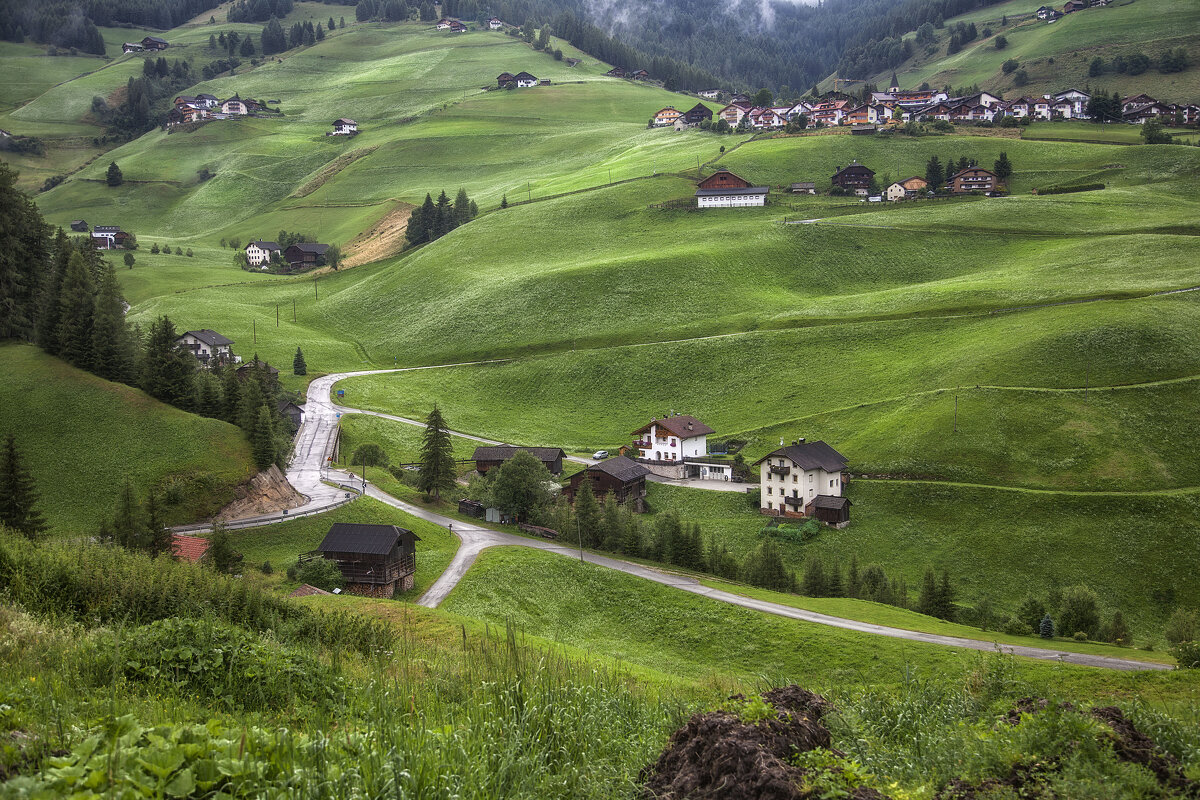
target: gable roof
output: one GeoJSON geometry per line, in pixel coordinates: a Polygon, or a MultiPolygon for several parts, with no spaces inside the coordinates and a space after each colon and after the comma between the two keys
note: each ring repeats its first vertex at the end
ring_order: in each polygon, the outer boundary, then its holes
{"type": "MultiPolygon", "coordinates": [[[[714,430],[694,417],[687,415],[677,415],[654,420],[632,432],[635,435],[649,431],[652,425],[657,425],[679,438],[684,439],[702,435],[713,434],[714,430]]],[[[729,193],[726,189],[714,190],[720,193],[729,193]]],[[[758,189],[765,189],[765,187],[751,187],[758,189]]]]}
{"type": "Polygon", "coordinates": [[[852,160],[846,167],[838,169],[833,176],[834,178],[856,167],[869,171],[873,176],[874,172],[868,168],[854,160],[852,160]]]}
{"type": "Polygon", "coordinates": [[[273,375],[278,374],[279,370],[266,362],[251,360],[242,364],[236,368],[236,372],[242,374],[261,367],[269,374],[273,375]]]}
{"type": "Polygon", "coordinates": [[[696,191],[694,196],[699,197],[704,197],[734,195],[765,195],[769,194],[769,187],[763,186],[756,187],[728,187],[722,188],[700,189],[696,191]]]}
{"type": "Polygon", "coordinates": [[[198,536],[177,534],[172,534],[171,547],[173,556],[180,560],[196,563],[200,561],[207,552],[210,544],[209,540],[198,536]]]}
{"type": "Polygon", "coordinates": [[[897,183],[906,189],[913,190],[927,187],[928,183],[922,176],[913,176],[898,182],[897,183]],[[919,182],[919,185],[909,185],[915,182],[919,182]]]}
{"type": "Polygon", "coordinates": [[[353,119],[345,118],[340,118],[331,123],[334,125],[356,125],[356,123],[353,119]]]}
{"type": "Polygon", "coordinates": [[[316,550],[320,552],[329,552],[352,553],[367,555],[386,555],[399,543],[411,544],[421,539],[411,531],[394,525],[347,523],[338,522],[332,526],[316,550]]]}
{"type": "Polygon", "coordinates": [[[601,472],[623,482],[628,482],[642,478],[649,474],[650,470],[643,465],[625,456],[618,456],[592,465],[587,468],[586,472],[601,472]]]}
{"type": "Polygon", "coordinates": [[[817,495],[811,502],[814,507],[819,508],[840,510],[852,505],[851,501],[847,497],[826,495],[817,495]]]}
{"type": "Polygon", "coordinates": [[[997,178],[994,172],[991,171],[979,166],[974,166],[955,172],[953,175],[946,179],[949,182],[966,173],[975,171],[985,173],[993,178],[997,178]]]}
{"type": "Polygon", "coordinates": [[[313,253],[318,255],[322,255],[329,249],[330,245],[321,243],[296,243],[286,248],[289,250],[296,248],[302,252],[313,253]]]}
{"type": "Polygon", "coordinates": [[[688,114],[699,113],[712,117],[712,111],[704,104],[699,102],[685,113],[688,114]]]}
{"type": "Polygon", "coordinates": [[[121,232],[120,226],[102,225],[96,225],[93,229],[93,233],[116,233],[121,232]]]}
{"type": "Polygon", "coordinates": [[[514,76],[518,80],[537,80],[537,77],[526,71],[522,71],[514,76]]]}
{"type": "Polygon", "coordinates": [[[823,441],[813,441],[782,447],[772,452],[755,462],[756,466],[771,457],[782,456],[792,461],[801,469],[808,470],[820,468],[828,472],[839,472],[845,469],[847,463],[847,459],[823,441]]]}
{"type": "Polygon", "coordinates": [[[531,454],[540,461],[553,461],[565,455],[564,451],[560,448],[544,447],[526,447],[503,445],[499,446],[481,446],[476,448],[471,459],[478,461],[501,461],[510,459],[519,451],[524,451],[531,454]]]}
{"type": "Polygon", "coordinates": [[[147,36],[141,41],[149,41],[160,44],[169,44],[166,40],[162,38],[154,36],[147,36]]]}
{"type": "Polygon", "coordinates": [[[229,345],[233,344],[233,340],[229,339],[210,329],[203,329],[194,331],[187,331],[178,338],[189,335],[213,347],[229,345]]]}
{"type": "Polygon", "coordinates": [[[276,242],[270,241],[262,241],[257,240],[247,243],[247,249],[252,245],[264,250],[281,250],[281,247],[276,242]]]}
{"type": "Polygon", "coordinates": [[[514,75],[506,71],[497,76],[497,81],[509,81],[515,79],[514,75]]]}

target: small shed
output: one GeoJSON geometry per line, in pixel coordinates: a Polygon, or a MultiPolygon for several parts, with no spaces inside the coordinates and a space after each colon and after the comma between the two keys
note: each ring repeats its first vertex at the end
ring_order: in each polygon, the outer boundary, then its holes
{"type": "Polygon", "coordinates": [[[459,513],[468,516],[478,519],[482,519],[485,517],[486,509],[483,503],[468,499],[460,499],[458,506],[459,513]]]}
{"type": "Polygon", "coordinates": [[[81,220],[74,220],[70,223],[70,227],[73,232],[89,232],[90,228],[86,220],[79,219],[81,220]]]}
{"type": "Polygon", "coordinates": [[[284,397],[277,402],[277,409],[280,414],[288,420],[290,429],[293,434],[299,429],[303,422],[303,417],[304,413],[302,407],[284,397]]]}
{"type": "Polygon", "coordinates": [[[316,550],[301,557],[302,562],[323,558],[337,563],[347,584],[345,590],[349,593],[372,597],[391,598],[396,591],[409,591],[412,587],[416,564],[415,543],[421,539],[412,531],[393,525],[346,523],[334,523],[316,550]]]}
{"type": "Polygon", "coordinates": [[[618,504],[629,504],[637,512],[645,511],[646,477],[651,472],[647,467],[625,456],[619,456],[591,465],[586,469],[572,475],[562,491],[572,504],[584,480],[590,481],[594,496],[602,504],[610,493],[618,504]]]}
{"type": "Polygon", "coordinates": [[[816,193],[815,182],[797,182],[790,184],[790,192],[794,194],[804,194],[815,195],[816,193]]]}
{"type": "Polygon", "coordinates": [[[831,526],[841,528],[849,524],[849,509],[852,502],[845,496],[817,495],[808,505],[805,509],[805,514],[831,526]]]}

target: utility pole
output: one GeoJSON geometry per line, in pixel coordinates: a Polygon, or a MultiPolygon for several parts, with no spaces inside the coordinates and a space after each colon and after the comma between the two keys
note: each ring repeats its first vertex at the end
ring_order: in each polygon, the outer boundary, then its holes
{"type": "Polygon", "coordinates": [[[957,418],[958,412],[959,394],[958,394],[960,387],[956,389],[955,402],[953,432],[956,433],[957,431],[957,418]]]}
{"type": "Polygon", "coordinates": [[[575,523],[576,525],[580,551],[580,559],[581,563],[584,563],[584,555],[583,550],[581,529],[576,514],[575,523]]]}
{"type": "Polygon", "coordinates": [[[296,300],[297,299],[293,298],[293,323],[297,322],[296,300]]]}
{"type": "Polygon", "coordinates": [[[280,318],[279,305],[280,304],[276,303],[276,307],[277,327],[278,329],[280,322],[280,318]]]}
{"type": "Polygon", "coordinates": [[[256,320],[252,320],[252,330],[253,342],[256,346],[257,343],[256,332],[256,320]]]}
{"type": "Polygon", "coordinates": [[[314,298],[315,300],[319,300],[318,295],[317,283],[317,279],[315,277],[314,279],[314,298]]]}

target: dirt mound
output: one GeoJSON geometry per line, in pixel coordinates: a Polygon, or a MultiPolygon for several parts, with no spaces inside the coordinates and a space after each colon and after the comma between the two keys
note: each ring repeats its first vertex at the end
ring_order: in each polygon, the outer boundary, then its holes
{"type": "Polygon", "coordinates": [[[238,489],[238,498],[222,509],[216,516],[217,520],[230,521],[293,508],[304,504],[306,498],[294,489],[277,466],[272,465],[269,469],[259,473],[238,489]]]}
{"type": "Polygon", "coordinates": [[[1160,783],[1180,792],[1181,796],[1200,797],[1200,783],[1186,778],[1177,759],[1171,754],[1158,749],[1153,739],[1142,732],[1117,707],[1092,708],[1090,715],[1106,724],[1113,730],[1112,742],[1115,753],[1120,760],[1144,766],[1156,775],[1160,783]]]}
{"type": "MultiPolygon", "coordinates": [[[[831,707],[822,697],[793,685],[773,690],[762,696],[777,712],[759,722],[745,723],[737,715],[723,711],[697,714],[672,735],[668,746],[655,764],[642,771],[645,796],[665,800],[789,800],[810,797],[803,789],[805,770],[789,762],[796,753],[830,747],[830,733],[820,720],[831,707]]],[[[871,789],[859,786],[850,796],[856,800],[871,800],[884,797],[871,789]]]]}
{"type": "MultiPolygon", "coordinates": [[[[1001,720],[1008,724],[1014,726],[1020,723],[1023,714],[1034,714],[1052,707],[1051,702],[1044,698],[1026,697],[1019,699],[1013,708],[1007,712],[1001,720]]],[[[1068,702],[1054,703],[1053,707],[1060,710],[1071,711],[1077,710],[1073,704],[1068,702]]]]}

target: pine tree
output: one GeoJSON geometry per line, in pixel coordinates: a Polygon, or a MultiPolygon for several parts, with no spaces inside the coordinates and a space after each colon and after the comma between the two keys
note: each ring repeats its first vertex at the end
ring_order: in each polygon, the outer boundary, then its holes
{"type": "Polygon", "coordinates": [[[944,175],[941,163],[936,155],[933,155],[926,164],[925,179],[931,190],[935,190],[941,186],[944,181],[944,175]]]}
{"type": "Polygon", "coordinates": [[[111,529],[113,538],[117,544],[128,549],[135,549],[138,545],[142,529],[140,509],[134,495],[132,487],[127,481],[118,497],[117,507],[111,529]]]}
{"type": "Polygon", "coordinates": [[[221,407],[220,418],[234,425],[239,424],[242,391],[241,382],[237,376],[236,370],[231,366],[226,366],[223,371],[222,382],[221,407]]]}
{"type": "Polygon", "coordinates": [[[826,594],[830,597],[841,597],[845,595],[845,591],[841,571],[840,563],[835,562],[827,574],[827,587],[826,594]]]}
{"type": "Polygon", "coordinates": [[[454,202],[454,213],[456,220],[456,225],[463,225],[471,220],[470,205],[470,200],[464,188],[460,188],[454,202]]]}
{"type": "Polygon", "coordinates": [[[999,157],[994,163],[994,171],[997,177],[1001,181],[1006,181],[1013,171],[1012,164],[1007,155],[1006,151],[1002,151],[999,155],[999,157]]]}
{"type": "Polygon", "coordinates": [[[939,594],[935,574],[931,568],[927,568],[924,574],[917,609],[919,613],[929,616],[937,616],[939,594]]]}
{"type": "Polygon", "coordinates": [[[300,347],[298,346],[293,362],[293,374],[299,376],[305,376],[307,371],[306,362],[300,347]]]}
{"type": "Polygon", "coordinates": [[[259,411],[266,401],[261,385],[253,376],[242,382],[240,397],[240,405],[238,415],[238,424],[248,437],[252,437],[257,426],[259,411]]]}
{"type": "Polygon", "coordinates": [[[271,412],[265,403],[260,406],[251,436],[251,444],[253,457],[257,468],[261,471],[268,469],[275,461],[276,453],[273,422],[271,412]]]}
{"type": "Polygon", "coordinates": [[[603,511],[603,534],[601,548],[605,550],[615,552],[619,550],[624,537],[624,526],[620,508],[617,503],[613,493],[609,493],[605,501],[603,511]]]}
{"type": "Polygon", "coordinates": [[[94,292],[89,274],[82,255],[77,251],[71,255],[61,288],[59,300],[58,349],[61,357],[73,365],[85,369],[90,368],[92,361],[92,339],[95,305],[94,292]]]}
{"type": "Polygon", "coordinates": [[[848,574],[846,589],[846,596],[855,598],[860,597],[862,592],[862,582],[859,573],[859,568],[856,553],[852,553],[848,574]]]}
{"type": "Polygon", "coordinates": [[[802,594],[813,597],[822,597],[827,595],[828,585],[826,574],[823,562],[820,558],[815,556],[807,560],[805,571],[801,585],[802,594]]]}
{"type": "Polygon", "coordinates": [[[131,380],[134,360],[133,343],[126,325],[123,299],[111,264],[105,264],[95,302],[95,317],[92,333],[92,369],[97,375],[112,381],[127,382],[131,380]]]}
{"type": "Polygon", "coordinates": [[[506,194],[503,194],[500,206],[501,209],[504,209],[508,207],[508,203],[507,199],[506,194]]]}
{"type": "Polygon", "coordinates": [[[943,569],[940,583],[938,587],[937,596],[937,612],[935,616],[948,621],[952,621],[956,614],[956,608],[954,604],[955,593],[951,585],[949,576],[947,570],[943,569]]]}
{"type": "Polygon", "coordinates": [[[600,506],[594,495],[591,480],[585,477],[576,493],[574,500],[574,520],[576,527],[576,537],[584,546],[595,547],[602,534],[603,520],[600,506]]]}
{"type": "Polygon", "coordinates": [[[420,454],[419,488],[427,494],[432,494],[435,499],[440,499],[441,491],[453,489],[456,479],[452,443],[440,410],[435,404],[427,419],[426,428],[423,438],[420,454]]]}
{"type": "Polygon", "coordinates": [[[160,316],[151,326],[143,354],[140,382],[142,389],[152,396],[166,403],[185,409],[189,407],[192,393],[192,378],[196,368],[194,358],[179,347],[177,341],[178,337],[173,324],[167,316],[160,316]]]}
{"type": "Polygon", "coordinates": [[[145,549],[150,555],[155,557],[172,554],[172,534],[162,520],[157,498],[153,492],[148,495],[145,507],[145,518],[146,524],[144,537],[145,549]]]}
{"type": "Polygon", "coordinates": [[[106,182],[108,186],[113,187],[120,186],[123,182],[123,176],[122,172],[115,161],[110,163],[106,173],[106,182]]]}
{"type": "Polygon", "coordinates": [[[195,398],[193,406],[195,413],[208,418],[221,419],[223,411],[220,382],[211,372],[201,371],[196,374],[194,382],[195,392],[195,398]]]}
{"type": "Polygon", "coordinates": [[[1040,622],[1038,628],[1039,635],[1044,639],[1052,639],[1055,634],[1055,624],[1050,616],[1047,612],[1040,622]]]}
{"type": "Polygon", "coordinates": [[[55,356],[59,351],[58,336],[59,307],[62,282],[74,249],[64,231],[60,228],[57,234],[54,247],[54,254],[42,276],[38,297],[35,332],[35,341],[43,350],[55,356]]]}
{"type": "Polygon", "coordinates": [[[9,433],[5,438],[4,451],[0,459],[0,524],[31,539],[35,539],[48,527],[38,509],[39,497],[34,480],[25,467],[16,445],[15,434],[9,433]]]}
{"type": "Polygon", "coordinates": [[[640,526],[637,520],[631,518],[624,520],[623,528],[623,535],[620,547],[620,552],[625,555],[639,558],[642,554],[642,540],[640,526]]]}

